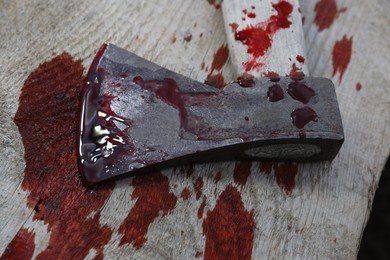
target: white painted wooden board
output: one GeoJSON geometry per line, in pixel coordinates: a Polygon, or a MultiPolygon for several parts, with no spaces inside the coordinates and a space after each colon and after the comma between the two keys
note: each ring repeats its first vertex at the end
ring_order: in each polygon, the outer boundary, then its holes
{"type": "MultiPolygon", "coordinates": [[[[390,3],[384,0],[366,1],[337,1],[339,10],[346,7],[346,12],[341,11],[329,28],[320,31],[315,23],[315,6],[319,1],[305,1],[301,3],[302,14],[305,19],[304,29],[307,54],[306,64],[312,75],[332,78],[335,84],[345,129],[345,142],[338,156],[331,164],[323,163],[300,164],[291,196],[278,186],[273,174],[267,175],[259,172],[257,163],[253,163],[246,185],[241,187],[233,180],[234,162],[194,166],[194,173],[190,176],[167,170],[162,173],[169,179],[169,191],[177,197],[175,208],[166,215],[162,213],[149,225],[145,242],[139,249],[130,244],[119,245],[122,235],[117,231],[138,200],[131,197],[134,191],[133,177],[117,181],[111,194],[100,210],[100,225],[107,224],[113,233],[103,251],[105,258],[152,259],[191,259],[205,255],[208,234],[203,233],[202,225],[214,209],[221,194],[231,185],[239,192],[246,211],[254,214],[253,244],[251,255],[253,259],[328,258],[354,259],[356,255],[364,226],[369,216],[372,201],[381,172],[390,150],[390,96],[388,71],[390,56],[389,48],[390,36],[389,21],[390,3]],[[345,36],[352,39],[352,53],[351,60],[340,83],[338,70],[333,77],[332,51],[336,42],[345,36]],[[203,179],[202,196],[197,200],[193,183],[200,177],[203,179]],[[197,214],[204,195],[206,199],[204,212],[199,220],[197,214]],[[181,199],[181,191],[188,186],[191,194],[188,200],[181,199]],[[214,178],[219,170],[222,174],[221,180],[215,184],[214,178]],[[362,86],[360,91],[355,90],[358,82],[362,86]]],[[[23,158],[24,150],[20,135],[13,119],[18,107],[18,100],[21,88],[28,75],[42,63],[53,58],[52,52],[59,54],[65,51],[77,59],[82,59],[84,67],[88,67],[96,51],[104,41],[110,41],[158,64],[203,82],[209,72],[202,68],[202,63],[210,67],[215,52],[227,41],[221,11],[205,0],[189,1],[103,1],[99,3],[91,1],[6,1],[0,1],[0,139],[2,148],[0,152],[0,171],[2,183],[0,187],[0,254],[22,227],[35,233],[34,258],[46,249],[55,227],[49,230],[43,221],[33,220],[34,209],[25,205],[30,191],[21,189],[25,164],[23,158]],[[190,42],[183,39],[189,34],[193,35],[190,42]]],[[[222,70],[226,83],[234,79],[234,69],[229,60],[222,70]]],[[[92,258],[97,252],[91,248],[88,257],[92,258]]]]}

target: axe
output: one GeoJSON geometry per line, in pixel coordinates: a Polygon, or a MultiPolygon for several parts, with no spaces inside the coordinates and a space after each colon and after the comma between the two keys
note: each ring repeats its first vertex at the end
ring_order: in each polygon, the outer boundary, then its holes
{"type": "Polygon", "coordinates": [[[304,63],[305,59],[303,32],[298,0],[286,1],[245,1],[223,0],[222,7],[231,61],[235,66],[238,79],[219,89],[191,79],[161,67],[112,44],[104,44],[96,55],[88,71],[86,84],[82,95],[78,135],[78,162],[84,185],[89,185],[127,173],[133,174],[152,171],[187,163],[235,160],[308,161],[333,160],[342,145],[344,138],[341,117],[333,84],[329,79],[310,77],[304,63]]]}

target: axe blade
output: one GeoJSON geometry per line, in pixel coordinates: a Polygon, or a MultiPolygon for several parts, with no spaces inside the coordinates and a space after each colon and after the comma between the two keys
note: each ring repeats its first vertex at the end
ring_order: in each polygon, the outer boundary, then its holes
{"type": "Polygon", "coordinates": [[[344,139],[341,117],[333,84],[329,79],[309,77],[297,80],[286,77],[271,80],[267,78],[251,79],[243,84],[232,82],[222,90],[188,78],[154,64],[112,44],[104,44],[96,56],[89,70],[81,102],[78,137],[78,156],[79,168],[85,185],[89,185],[127,173],[132,174],[160,169],[190,162],[205,162],[227,160],[315,161],[333,159],[339,151],[344,139]]]}

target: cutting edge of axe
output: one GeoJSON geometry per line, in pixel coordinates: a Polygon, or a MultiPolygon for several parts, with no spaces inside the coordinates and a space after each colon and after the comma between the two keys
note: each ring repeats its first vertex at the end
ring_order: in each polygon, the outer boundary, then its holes
{"type": "Polygon", "coordinates": [[[341,147],[344,139],[341,117],[333,84],[329,79],[308,77],[299,80],[286,77],[271,81],[267,78],[253,79],[253,87],[243,87],[237,82],[232,82],[221,90],[183,76],[159,66],[112,44],[104,44],[97,54],[89,70],[81,104],[78,138],[78,161],[83,183],[87,186],[128,173],[133,174],[153,171],[188,163],[235,160],[302,161],[310,161],[333,160],[341,147]],[[283,98],[274,102],[270,102],[270,89],[275,86],[283,90],[283,98]],[[300,96],[299,91],[294,95],[294,84],[304,85],[304,94],[300,96]],[[302,108],[301,119],[301,124],[293,121],[302,108]],[[305,91],[309,89],[309,97],[305,91]]]}

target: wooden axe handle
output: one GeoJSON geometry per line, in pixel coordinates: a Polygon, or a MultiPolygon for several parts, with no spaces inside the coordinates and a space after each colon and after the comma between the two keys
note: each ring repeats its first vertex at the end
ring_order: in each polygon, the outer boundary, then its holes
{"type": "Polygon", "coordinates": [[[268,76],[272,71],[282,76],[290,75],[292,73],[301,71],[308,77],[308,70],[305,64],[306,55],[305,50],[301,15],[298,0],[290,0],[286,1],[282,0],[255,0],[242,1],[240,0],[223,0],[222,7],[225,27],[231,60],[236,68],[237,76],[247,72],[257,77],[268,76]]]}

